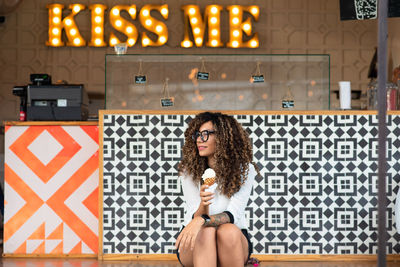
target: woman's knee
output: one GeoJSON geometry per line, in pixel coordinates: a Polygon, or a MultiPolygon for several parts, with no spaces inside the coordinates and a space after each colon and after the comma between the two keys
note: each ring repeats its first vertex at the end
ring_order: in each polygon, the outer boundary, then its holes
{"type": "Polygon", "coordinates": [[[241,237],[242,233],[239,228],[236,225],[228,223],[230,224],[224,224],[219,226],[217,230],[217,241],[218,245],[221,245],[233,247],[233,246],[242,244],[241,243],[241,237]]]}
{"type": "Polygon", "coordinates": [[[204,227],[199,233],[196,239],[196,245],[206,245],[211,243],[209,242],[215,242],[216,238],[216,229],[213,227],[204,227]]]}

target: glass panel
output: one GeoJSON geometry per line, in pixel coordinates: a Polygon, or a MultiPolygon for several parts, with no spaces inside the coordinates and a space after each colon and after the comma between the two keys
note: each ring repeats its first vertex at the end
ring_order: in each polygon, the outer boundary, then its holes
{"type": "Polygon", "coordinates": [[[131,55],[106,55],[106,109],[160,110],[164,109],[181,110],[283,110],[282,101],[291,97],[294,105],[290,110],[323,110],[330,109],[330,69],[330,55],[131,55]],[[174,103],[172,107],[161,107],[160,98],[168,98],[168,93],[170,98],[174,97],[174,103]],[[209,80],[197,80],[196,75],[198,71],[209,73],[209,80]],[[264,82],[251,82],[252,75],[260,75],[264,76],[264,82]],[[135,76],[142,76],[146,76],[146,84],[135,83],[135,76]],[[166,81],[168,81],[168,91],[163,93],[166,81]]]}

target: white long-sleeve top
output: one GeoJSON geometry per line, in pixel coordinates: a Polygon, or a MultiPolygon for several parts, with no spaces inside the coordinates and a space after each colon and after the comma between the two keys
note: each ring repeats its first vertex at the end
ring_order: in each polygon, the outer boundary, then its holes
{"type": "MultiPolygon", "coordinates": [[[[209,207],[209,215],[212,215],[228,211],[233,215],[235,225],[240,229],[246,229],[247,227],[245,211],[251,192],[254,182],[255,177],[257,173],[253,165],[254,164],[249,164],[248,176],[238,192],[237,192],[230,198],[224,195],[217,189],[215,192],[213,202],[209,207]]],[[[195,183],[190,175],[183,175],[178,178],[181,180],[185,203],[185,211],[186,211],[183,225],[186,226],[192,219],[193,214],[198,210],[201,201],[200,194],[200,183],[195,183]]]]}

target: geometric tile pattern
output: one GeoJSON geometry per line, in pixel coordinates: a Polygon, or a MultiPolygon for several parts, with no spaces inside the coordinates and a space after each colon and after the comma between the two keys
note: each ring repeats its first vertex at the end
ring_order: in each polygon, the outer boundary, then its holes
{"type": "MultiPolygon", "coordinates": [[[[255,254],[376,254],[377,244],[377,122],[376,115],[234,115],[245,128],[252,139],[254,160],[260,169],[261,176],[257,176],[246,211],[248,227],[255,254]]],[[[187,124],[195,115],[166,115],[104,114],[102,135],[104,147],[103,176],[103,254],[114,254],[141,253],[145,254],[174,253],[173,245],[184,217],[182,192],[177,170],[187,124]]],[[[387,254],[400,253],[400,235],[395,232],[394,205],[400,182],[400,126],[400,116],[390,115],[388,119],[389,133],[388,137],[387,200],[387,225],[389,236],[387,247],[387,254]]]]}
{"type": "Polygon", "coordinates": [[[98,148],[98,126],[6,126],[5,143],[5,201],[4,234],[4,254],[97,254],[98,248],[98,148]]]}

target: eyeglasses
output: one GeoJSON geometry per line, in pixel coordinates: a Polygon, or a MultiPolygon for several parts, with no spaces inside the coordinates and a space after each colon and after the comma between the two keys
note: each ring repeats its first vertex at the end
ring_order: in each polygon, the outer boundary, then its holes
{"type": "Polygon", "coordinates": [[[216,132],[213,130],[202,130],[204,131],[199,132],[201,131],[196,131],[193,135],[192,137],[194,141],[198,141],[197,140],[199,136],[203,142],[207,142],[209,138],[210,133],[211,134],[213,134],[216,132]]]}

